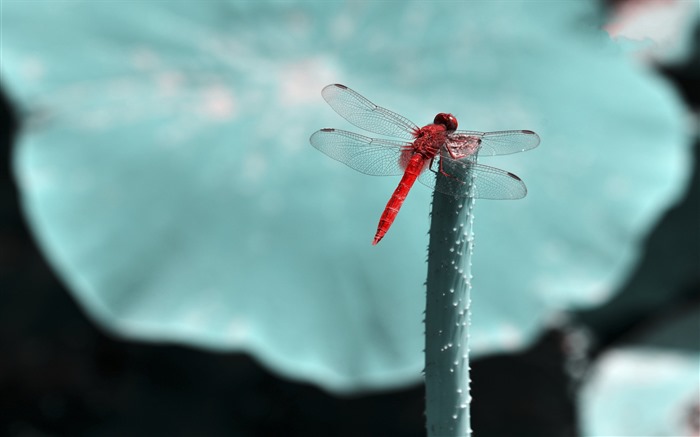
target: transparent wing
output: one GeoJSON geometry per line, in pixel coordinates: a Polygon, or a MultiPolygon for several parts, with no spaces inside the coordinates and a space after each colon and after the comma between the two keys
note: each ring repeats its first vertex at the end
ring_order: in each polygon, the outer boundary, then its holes
{"type": "Polygon", "coordinates": [[[325,87],[322,91],[322,96],[337,113],[354,125],[367,131],[383,135],[410,140],[414,139],[413,133],[417,131],[419,127],[404,117],[374,104],[356,92],[341,84],[333,84],[325,87]]]}
{"type": "Polygon", "coordinates": [[[540,142],[540,138],[535,132],[528,130],[517,130],[490,132],[483,132],[458,130],[447,136],[446,145],[459,155],[468,156],[473,149],[475,144],[479,144],[478,152],[479,156],[490,156],[511,154],[529,150],[538,146],[540,142]]]}
{"type": "Polygon", "coordinates": [[[406,164],[413,151],[412,143],[406,142],[371,138],[347,131],[329,128],[316,131],[310,138],[310,143],[316,148],[325,154],[364,174],[380,176],[389,175],[402,175],[406,164]]]}
{"type": "Polygon", "coordinates": [[[472,188],[471,197],[485,199],[515,200],[525,197],[527,193],[526,186],[518,176],[506,171],[476,163],[476,154],[466,159],[454,160],[447,156],[443,156],[439,164],[436,159],[431,168],[422,172],[418,179],[423,184],[442,193],[458,197],[467,197],[469,182],[472,177],[474,184],[472,188]],[[437,176],[442,170],[446,175],[437,176]]]}

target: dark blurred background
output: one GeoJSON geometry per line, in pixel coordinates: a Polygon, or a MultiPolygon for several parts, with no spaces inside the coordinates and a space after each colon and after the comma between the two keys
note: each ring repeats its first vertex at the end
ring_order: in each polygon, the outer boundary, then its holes
{"type": "MultiPolygon", "coordinates": [[[[21,212],[18,191],[11,172],[12,144],[20,123],[4,95],[0,100],[2,163],[0,179],[0,436],[88,435],[95,436],[260,436],[275,435],[400,436],[425,435],[423,387],[363,396],[335,397],[313,386],[299,384],[274,376],[247,355],[211,353],[185,347],[124,341],[106,334],[87,318],[41,256],[21,212]]],[[[572,314],[567,324],[544,333],[536,344],[522,353],[497,355],[475,360],[472,367],[472,427],[481,436],[579,436],[576,395],[586,373],[567,371],[575,361],[583,370],[603,352],[631,341],[666,320],[700,309],[700,182],[698,178],[698,147],[695,143],[695,171],[687,194],[682,202],[667,212],[645,243],[644,256],[622,291],[604,306],[572,314]],[[591,341],[571,348],[571,337],[585,332],[591,341]],[[663,284],[664,293],[647,292],[663,284]]],[[[683,65],[656,69],[676,87],[697,118],[699,103],[700,58],[697,52],[683,65]]],[[[688,340],[691,346],[700,349],[700,335],[688,340]]],[[[691,410],[688,421],[699,420],[691,410]]],[[[695,30],[696,49],[700,32],[695,30]]]]}

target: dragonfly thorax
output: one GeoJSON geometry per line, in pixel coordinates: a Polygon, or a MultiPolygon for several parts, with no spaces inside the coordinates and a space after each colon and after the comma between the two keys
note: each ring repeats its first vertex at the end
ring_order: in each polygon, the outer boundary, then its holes
{"type": "Polygon", "coordinates": [[[452,131],[456,130],[458,126],[458,122],[456,118],[452,114],[446,113],[440,113],[435,116],[434,120],[434,124],[443,125],[447,131],[452,131]]]}

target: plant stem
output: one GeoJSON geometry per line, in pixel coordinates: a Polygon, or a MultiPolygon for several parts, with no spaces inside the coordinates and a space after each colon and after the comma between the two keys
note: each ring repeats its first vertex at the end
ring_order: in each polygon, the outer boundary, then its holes
{"type": "MultiPolygon", "coordinates": [[[[471,196],[457,198],[436,192],[433,197],[428,255],[427,296],[425,320],[426,329],[425,366],[426,401],[426,415],[428,436],[436,437],[471,436],[469,405],[471,401],[469,371],[468,340],[471,279],[471,258],[473,250],[473,208],[474,200],[471,196]]],[[[438,180],[444,176],[437,174],[438,180]]]]}

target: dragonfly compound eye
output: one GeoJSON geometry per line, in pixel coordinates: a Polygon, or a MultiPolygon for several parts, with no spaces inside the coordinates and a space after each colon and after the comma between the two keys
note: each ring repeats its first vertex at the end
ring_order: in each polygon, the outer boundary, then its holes
{"type": "Polygon", "coordinates": [[[458,126],[458,122],[456,118],[452,114],[444,113],[440,113],[435,116],[434,124],[439,124],[445,126],[446,130],[451,131],[456,130],[458,126]]]}

